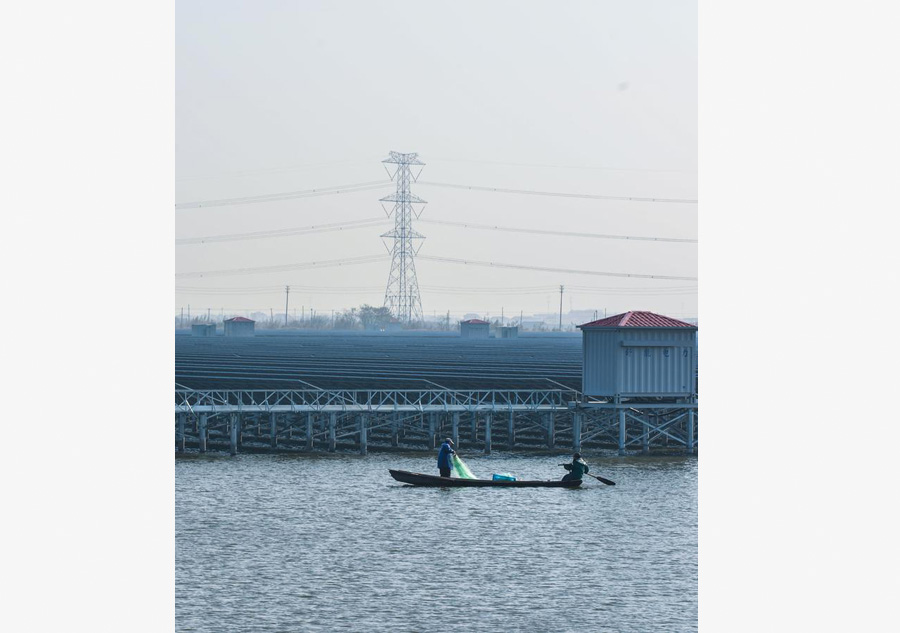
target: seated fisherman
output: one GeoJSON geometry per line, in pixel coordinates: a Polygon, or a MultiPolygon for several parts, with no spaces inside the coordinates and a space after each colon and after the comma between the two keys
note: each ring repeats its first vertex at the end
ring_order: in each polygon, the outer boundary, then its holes
{"type": "Polygon", "coordinates": [[[562,477],[562,481],[582,480],[583,474],[589,472],[589,467],[581,458],[581,454],[576,452],[573,456],[572,464],[561,464],[565,469],[571,471],[562,477]]]}
{"type": "Polygon", "coordinates": [[[456,454],[451,445],[453,444],[451,438],[446,438],[442,444],[439,451],[437,463],[441,477],[451,477],[451,456],[456,454]]]}

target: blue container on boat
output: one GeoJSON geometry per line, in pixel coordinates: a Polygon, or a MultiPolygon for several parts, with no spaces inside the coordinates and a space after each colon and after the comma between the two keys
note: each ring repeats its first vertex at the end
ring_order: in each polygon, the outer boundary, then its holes
{"type": "Polygon", "coordinates": [[[516,476],[509,474],[500,474],[494,473],[492,476],[492,480],[497,481],[516,481],[516,476]]]}

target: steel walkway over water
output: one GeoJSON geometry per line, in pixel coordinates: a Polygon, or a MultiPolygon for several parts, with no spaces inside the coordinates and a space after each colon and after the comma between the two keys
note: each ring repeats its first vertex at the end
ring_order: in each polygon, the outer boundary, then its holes
{"type": "Polygon", "coordinates": [[[333,451],[343,447],[366,453],[369,445],[433,449],[439,437],[449,435],[466,448],[479,447],[489,454],[495,441],[506,449],[569,446],[579,451],[583,445],[618,447],[620,453],[631,450],[649,451],[651,446],[681,446],[692,452],[696,447],[695,402],[656,400],[625,402],[592,402],[581,395],[581,341],[579,336],[545,336],[467,341],[449,334],[280,334],[242,339],[176,337],[176,448],[226,448],[234,454],[241,448],[333,451]]]}

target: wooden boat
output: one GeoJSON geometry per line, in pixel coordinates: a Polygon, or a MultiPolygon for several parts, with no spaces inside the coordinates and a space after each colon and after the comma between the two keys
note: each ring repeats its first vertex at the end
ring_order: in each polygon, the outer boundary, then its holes
{"type": "Polygon", "coordinates": [[[445,487],[544,487],[575,488],[581,485],[582,480],[564,481],[523,480],[511,481],[501,481],[486,479],[449,478],[405,471],[389,469],[391,476],[398,481],[416,486],[445,487]]]}

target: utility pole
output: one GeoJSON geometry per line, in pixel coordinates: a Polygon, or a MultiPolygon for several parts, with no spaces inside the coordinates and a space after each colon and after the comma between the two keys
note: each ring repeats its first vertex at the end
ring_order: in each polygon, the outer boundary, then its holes
{"type": "Polygon", "coordinates": [[[285,287],[286,296],[285,311],[285,326],[287,326],[288,320],[288,308],[289,292],[290,288],[288,284],[285,287]]]}
{"type": "Polygon", "coordinates": [[[208,307],[207,319],[207,323],[211,322],[210,321],[210,316],[211,308],[208,307]]]}
{"type": "Polygon", "coordinates": [[[501,326],[505,325],[504,324],[504,312],[505,308],[503,307],[501,307],[501,326]]]}
{"type": "Polygon", "coordinates": [[[179,327],[182,328],[184,327],[184,307],[182,307],[181,310],[181,314],[179,323],[179,327]]]}
{"type": "Polygon", "coordinates": [[[563,299],[564,285],[560,285],[560,299],[559,322],[559,331],[562,331],[562,317],[563,299]]]}
{"type": "Polygon", "coordinates": [[[187,309],[188,322],[190,322],[191,319],[190,314],[190,304],[188,304],[187,309]]]}

